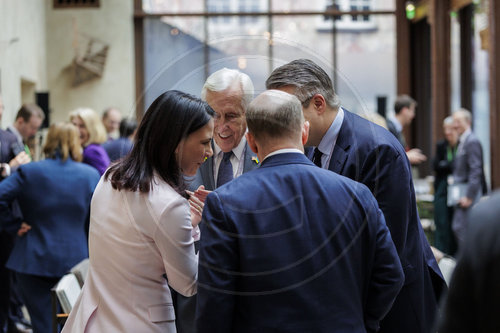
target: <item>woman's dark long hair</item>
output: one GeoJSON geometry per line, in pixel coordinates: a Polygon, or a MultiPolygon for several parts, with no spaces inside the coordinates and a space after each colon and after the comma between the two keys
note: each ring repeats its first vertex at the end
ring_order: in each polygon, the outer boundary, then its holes
{"type": "Polygon", "coordinates": [[[161,94],[151,105],[146,112],[139,126],[135,139],[134,147],[126,157],[109,168],[105,175],[106,180],[110,179],[112,185],[114,189],[145,192],[149,192],[153,185],[154,173],[158,174],[161,178],[175,189],[178,193],[182,194],[186,186],[175,153],[177,147],[181,140],[207,124],[214,115],[214,111],[207,103],[192,95],[174,90],[161,94]]]}

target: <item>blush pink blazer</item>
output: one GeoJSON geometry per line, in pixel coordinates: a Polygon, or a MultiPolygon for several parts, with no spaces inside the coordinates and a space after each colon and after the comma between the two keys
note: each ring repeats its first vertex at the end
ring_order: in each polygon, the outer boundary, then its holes
{"type": "Polygon", "coordinates": [[[114,190],[109,182],[101,179],[92,198],[89,239],[89,252],[90,262],[88,275],[79,298],[63,329],[63,333],[93,332],[176,332],[174,310],[168,285],[184,296],[192,296],[197,292],[197,270],[198,258],[195,254],[188,202],[169,185],[157,178],[151,191],[147,193],[114,190]]]}

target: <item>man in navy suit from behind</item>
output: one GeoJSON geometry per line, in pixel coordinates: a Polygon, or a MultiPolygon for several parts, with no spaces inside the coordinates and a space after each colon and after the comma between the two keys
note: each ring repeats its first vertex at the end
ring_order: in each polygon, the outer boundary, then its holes
{"type": "Polygon", "coordinates": [[[335,93],[331,79],[321,67],[307,59],[299,59],[277,68],[272,72],[266,83],[267,89],[278,89],[294,94],[301,102],[305,119],[310,122],[310,135],[306,146],[314,146],[314,156],[310,156],[318,166],[365,184],[373,193],[383,214],[395,245],[405,274],[405,283],[391,310],[381,323],[380,332],[403,333],[426,333],[430,332],[438,310],[438,303],[441,292],[446,285],[426,238],[420,223],[411,173],[411,167],[403,147],[390,132],[342,108],[338,97],[335,93]]]}
{"type": "Polygon", "coordinates": [[[402,285],[404,277],[397,253],[384,219],[375,199],[366,186],[325,170],[318,169],[303,153],[303,144],[307,141],[309,125],[303,118],[300,102],[296,97],[280,91],[272,90],[260,94],[247,108],[248,144],[262,162],[260,167],[218,188],[207,196],[203,217],[198,279],[197,328],[199,332],[356,332],[377,332],[380,321],[389,310],[402,285]]]}
{"type": "MultiPolygon", "coordinates": [[[[247,128],[245,117],[246,108],[254,97],[254,87],[251,78],[246,74],[234,69],[222,68],[209,76],[205,82],[201,92],[201,98],[207,102],[215,111],[214,126],[213,154],[200,167],[190,184],[189,189],[204,196],[217,187],[237,177],[258,167],[258,160],[246,143],[245,133],[247,128]],[[230,153],[224,178],[224,157],[230,153]]],[[[196,333],[195,323],[196,295],[191,297],[184,297],[171,289],[175,303],[176,315],[176,327],[178,333],[196,333]]],[[[195,237],[197,247],[199,232],[195,237]]]]}

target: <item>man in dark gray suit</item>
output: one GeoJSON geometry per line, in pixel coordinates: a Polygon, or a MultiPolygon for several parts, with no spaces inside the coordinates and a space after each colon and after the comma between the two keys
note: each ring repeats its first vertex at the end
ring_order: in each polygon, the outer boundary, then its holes
{"type": "MultiPolygon", "coordinates": [[[[245,136],[247,129],[245,114],[248,106],[253,99],[254,87],[249,76],[236,70],[224,68],[215,72],[208,77],[202,89],[201,97],[213,108],[215,112],[213,156],[209,157],[198,170],[196,176],[188,188],[197,194],[204,192],[201,196],[206,196],[207,191],[211,191],[248,171],[257,168],[259,161],[248,145],[245,136]]],[[[195,323],[196,295],[188,298],[177,294],[175,298],[176,318],[176,324],[178,333],[191,333],[196,332],[195,323]]],[[[198,240],[199,234],[195,234],[195,240],[198,240]]]]}
{"type": "Polygon", "coordinates": [[[483,169],[483,155],[481,143],[471,129],[471,124],[472,120],[471,113],[465,109],[459,109],[453,113],[454,125],[459,135],[459,143],[454,163],[453,178],[454,184],[466,184],[465,192],[460,198],[455,208],[452,224],[452,228],[460,246],[465,237],[467,224],[466,215],[469,208],[479,198],[481,194],[486,192],[486,187],[483,169]]]}

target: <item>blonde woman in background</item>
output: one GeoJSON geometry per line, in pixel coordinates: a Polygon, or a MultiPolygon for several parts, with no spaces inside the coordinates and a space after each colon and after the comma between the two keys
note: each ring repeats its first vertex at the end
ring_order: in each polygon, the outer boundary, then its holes
{"type": "Polygon", "coordinates": [[[98,114],[90,108],[78,108],[70,113],[70,121],[78,128],[80,135],[80,142],[83,149],[83,162],[97,169],[101,176],[106,170],[110,163],[110,160],[106,152],[101,145],[103,143],[107,140],[106,131],[98,114]]]}
{"type": "Polygon", "coordinates": [[[0,223],[20,226],[15,244],[6,265],[16,276],[22,297],[30,316],[34,333],[42,333],[51,332],[51,305],[50,290],[69,269],[88,256],[88,250],[85,226],[88,220],[90,202],[95,187],[99,180],[99,174],[94,168],[79,162],[82,158],[78,130],[70,123],[58,123],[51,126],[48,132],[46,143],[43,150],[46,157],[44,160],[23,165],[13,174],[0,183],[0,223]],[[16,199],[23,216],[22,220],[12,213],[11,205],[16,199]]]}

